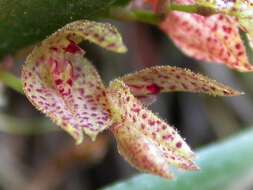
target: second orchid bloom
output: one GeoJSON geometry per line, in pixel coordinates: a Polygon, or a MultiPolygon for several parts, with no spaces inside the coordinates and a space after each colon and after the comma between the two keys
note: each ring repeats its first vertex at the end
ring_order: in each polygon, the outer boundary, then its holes
{"type": "Polygon", "coordinates": [[[126,48],[123,43],[120,35],[116,29],[109,24],[81,20],[69,24],[64,27],[53,34],[34,49],[28,58],[22,72],[22,78],[25,94],[34,106],[49,117],[64,130],[74,137],[78,144],[82,142],[84,133],[91,137],[94,140],[99,133],[108,128],[114,135],[117,141],[119,153],[131,164],[142,171],[170,179],[174,176],[170,171],[171,166],[184,170],[197,170],[198,168],[194,163],[194,153],[175,129],[162,120],[156,115],[146,108],[149,98],[164,92],[182,91],[204,93],[216,96],[235,96],[241,94],[240,93],[228,87],[218,83],[203,76],[181,68],[166,66],[148,68],[135,73],[124,76],[114,80],[110,83],[109,87],[105,87],[101,79],[94,66],[84,57],[85,51],[78,46],[81,41],[86,40],[107,49],[118,53],[122,53],[126,52],[126,48]]]}
{"type": "Polygon", "coordinates": [[[212,8],[213,14],[204,16],[198,14],[175,11],[169,11],[159,25],[160,29],[170,37],[170,38],[181,51],[187,55],[201,61],[223,64],[232,69],[243,72],[253,72],[253,67],[250,63],[245,47],[240,35],[239,29],[243,28],[247,33],[251,44],[253,44],[253,33],[252,20],[253,16],[252,5],[247,1],[238,0],[234,1],[218,0],[212,0],[208,1],[204,0],[176,0],[172,1],[166,0],[144,0],[144,2],[151,4],[154,10],[158,10],[158,6],[164,7],[161,9],[166,9],[171,3],[184,6],[186,5],[201,6],[208,8],[212,8]]]}

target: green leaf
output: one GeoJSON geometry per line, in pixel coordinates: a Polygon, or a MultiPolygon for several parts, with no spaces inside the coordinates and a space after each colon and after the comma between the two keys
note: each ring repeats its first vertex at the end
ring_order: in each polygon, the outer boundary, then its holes
{"type": "Polygon", "coordinates": [[[45,37],[64,25],[72,21],[86,18],[91,19],[95,19],[106,15],[110,7],[114,5],[122,4],[126,0],[26,0],[22,1],[14,0],[0,0],[0,21],[1,19],[0,28],[0,58],[6,54],[13,53],[19,49],[32,44],[41,40],[45,38],[45,37]]]}
{"type": "Polygon", "coordinates": [[[197,163],[200,167],[202,171],[192,173],[180,174],[176,180],[174,181],[165,180],[160,178],[149,175],[139,175],[134,177],[130,179],[116,184],[110,187],[105,188],[102,190],[172,190],[212,190],[216,189],[223,190],[229,189],[243,178],[253,170],[253,161],[252,157],[253,153],[253,129],[251,129],[246,131],[241,134],[231,138],[223,142],[207,146],[206,148],[200,150],[197,155],[198,158],[197,163]]]}

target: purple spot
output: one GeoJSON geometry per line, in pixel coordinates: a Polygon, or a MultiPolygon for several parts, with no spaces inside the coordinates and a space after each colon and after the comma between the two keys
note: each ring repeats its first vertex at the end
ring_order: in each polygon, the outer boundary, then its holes
{"type": "Polygon", "coordinates": [[[57,79],[55,82],[56,85],[58,85],[62,84],[63,81],[61,79],[57,79]]]}
{"type": "Polygon", "coordinates": [[[182,146],[182,144],[183,143],[180,142],[176,143],[176,147],[179,148],[183,147],[182,146]]]}
{"type": "Polygon", "coordinates": [[[68,79],[67,82],[71,87],[73,84],[72,80],[70,79],[68,79]]]}
{"type": "Polygon", "coordinates": [[[105,123],[103,121],[99,121],[97,122],[99,125],[103,125],[105,123]]]}

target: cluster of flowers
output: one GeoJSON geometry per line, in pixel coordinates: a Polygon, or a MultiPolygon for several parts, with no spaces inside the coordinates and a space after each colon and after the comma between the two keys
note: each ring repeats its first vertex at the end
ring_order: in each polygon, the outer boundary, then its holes
{"type": "MultiPolygon", "coordinates": [[[[77,144],[82,142],[84,133],[95,140],[97,134],[106,129],[110,130],[116,139],[120,154],[133,166],[143,171],[169,179],[174,178],[170,170],[171,165],[183,170],[197,170],[198,168],[194,162],[195,157],[190,148],[174,128],[170,126],[146,107],[152,103],[153,97],[161,93],[179,91],[204,93],[216,96],[235,96],[241,93],[206,77],[181,68],[166,66],[159,66],[145,69],[135,73],[126,75],[111,81],[108,87],[105,87],[94,66],[84,57],[85,51],[78,46],[81,41],[85,40],[117,53],[123,53],[127,50],[117,29],[109,24],[81,20],[68,24],[53,34],[36,47],[28,57],[22,71],[22,78],[25,94],[34,106],[49,117],[58,125],[76,139],[77,144]]],[[[216,1],[207,1],[177,0],[178,4],[189,4],[196,3],[217,9],[220,13],[207,17],[201,15],[175,12],[170,12],[160,24],[161,29],[166,32],[179,48],[186,54],[200,60],[222,63],[233,69],[241,71],[252,71],[253,67],[249,63],[244,46],[239,34],[238,26],[243,26],[247,28],[245,22],[241,23],[242,18],[234,13],[235,9],[230,7],[231,11],[217,5],[216,1]]],[[[159,0],[147,0],[155,9],[159,0]]],[[[234,6],[238,6],[238,2],[234,2],[234,6]]]]}

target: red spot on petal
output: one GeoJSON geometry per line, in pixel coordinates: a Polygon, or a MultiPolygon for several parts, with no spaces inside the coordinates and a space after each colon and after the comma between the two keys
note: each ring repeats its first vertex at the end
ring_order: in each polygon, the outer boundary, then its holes
{"type": "Polygon", "coordinates": [[[140,108],[132,108],[132,111],[138,113],[140,112],[140,108]]]}
{"type": "Polygon", "coordinates": [[[67,82],[71,87],[73,85],[73,81],[70,79],[69,78],[67,82]]]}
{"type": "Polygon", "coordinates": [[[183,143],[180,142],[176,143],[176,147],[179,148],[183,147],[182,146],[182,144],[183,143]]]}
{"type": "Polygon", "coordinates": [[[78,52],[80,52],[80,48],[73,42],[69,42],[71,43],[65,48],[64,49],[65,51],[70,53],[74,54],[78,52]]]}
{"type": "Polygon", "coordinates": [[[58,48],[56,47],[51,47],[50,49],[54,51],[58,51],[58,48]]]}
{"type": "Polygon", "coordinates": [[[144,113],[142,116],[143,119],[146,119],[147,118],[147,114],[144,113]]]}
{"type": "Polygon", "coordinates": [[[148,91],[152,94],[158,94],[159,93],[161,89],[158,85],[154,84],[152,84],[146,87],[148,91]]]}
{"type": "Polygon", "coordinates": [[[165,140],[172,141],[173,140],[173,136],[171,135],[164,135],[162,138],[165,140]]]}
{"type": "Polygon", "coordinates": [[[57,79],[55,82],[56,85],[58,85],[62,84],[63,81],[61,79],[57,79]]]}
{"type": "Polygon", "coordinates": [[[241,47],[241,44],[239,43],[238,42],[235,46],[235,47],[238,51],[241,47]]]}
{"type": "Polygon", "coordinates": [[[149,125],[153,126],[155,123],[155,121],[150,120],[148,121],[149,125]]]}

